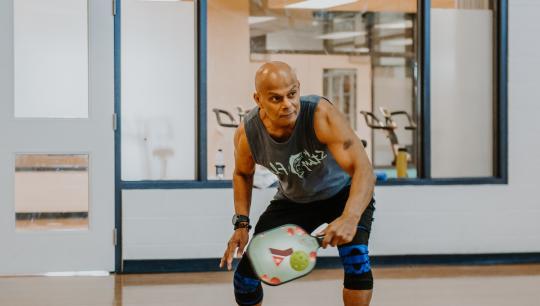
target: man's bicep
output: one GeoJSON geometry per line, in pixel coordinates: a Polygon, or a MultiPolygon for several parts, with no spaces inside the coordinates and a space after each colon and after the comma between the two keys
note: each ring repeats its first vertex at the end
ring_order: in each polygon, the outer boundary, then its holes
{"type": "Polygon", "coordinates": [[[243,126],[240,126],[235,134],[235,174],[250,175],[254,173],[255,169],[255,163],[252,156],[247,139],[243,126]]]}
{"type": "Polygon", "coordinates": [[[317,136],[322,143],[326,144],[336,161],[345,171],[350,172],[357,166],[363,166],[367,163],[369,164],[366,153],[360,139],[352,129],[348,121],[343,114],[342,114],[327,102],[322,102],[324,103],[320,109],[320,111],[316,113],[315,128],[317,136]]]}

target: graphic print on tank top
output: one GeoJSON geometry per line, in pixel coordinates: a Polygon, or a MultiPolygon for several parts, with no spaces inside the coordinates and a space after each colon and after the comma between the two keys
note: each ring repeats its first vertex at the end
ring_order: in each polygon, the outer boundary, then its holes
{"type": "Polygon", "coordinates": [[[314,167],[320,165],[328,155],[325,151],[320,150],[316,150],[312,153],[308,152],[308,150],[304,150],[304,151],[297,154],[291,155],[289,158],[289,164],[286,166],[279,162],[269,162],[269,170],[273,173],[278,176],[283,175],[289,175],[294,174],[300,178],[305,178],[303,177],[313,171],[314,167]]]}
{"type": "Polygon", "coordinates": [[[325,144],[321,143],[316,137],[313,124],[315,111],[321,97],[314,95],[300,97],[300,111],[293,131],[289,139],[283,142],[278,142],[269,135],[259,116],[259,108],[255,107],[246,116],[244,120],[246,136],[253,158],[256,163],[265,167],[279,178],[278,190],[274,199],[286,198],[301,203],[329,198],[351,182],[349,175],[341,169],[325,144]]]}

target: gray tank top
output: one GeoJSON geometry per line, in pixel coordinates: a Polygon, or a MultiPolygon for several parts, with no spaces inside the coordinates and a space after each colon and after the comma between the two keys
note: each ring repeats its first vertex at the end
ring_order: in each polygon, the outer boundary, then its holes
{"type": "Polygon", "coordinates": [[[314,95],[300,97],[300,111],[292,134],[285,142],[278,142],[269,135],[259,116],[259,106],[252,109],[246,116],[244,122],[248,143],[255,162],[267,168],[279,178],[278,191],[273,199],[288,199],[295,202],[304,203],[327,199],[338,193],[341,189],[350,184],[351,179],[349,175],[339,167],[326,145],[321,143],[316,137],[313,124],[315,109],[321,97],[314,95]]]}

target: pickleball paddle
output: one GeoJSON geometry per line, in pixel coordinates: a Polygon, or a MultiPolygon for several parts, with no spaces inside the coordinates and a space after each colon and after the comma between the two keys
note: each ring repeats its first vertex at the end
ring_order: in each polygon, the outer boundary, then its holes
{"type": "Polygon", "coordinates": [[[315,267],[317,256],[317,251],[321,246],[323,236],[316,237],[309,234],[300,226],[292,224],[287,224],[258,234],[253,237],[247,248],[247,255],[256,273],[263,282],[269,285],[277,286],[309,274],[315,267]]]}

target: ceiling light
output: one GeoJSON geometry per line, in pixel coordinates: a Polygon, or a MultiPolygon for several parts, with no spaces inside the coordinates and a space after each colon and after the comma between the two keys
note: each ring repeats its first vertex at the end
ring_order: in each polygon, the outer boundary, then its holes
{"type": "Polygon", "coordinates": [[[350,46],[348,47],[338,47],[334,48],[335,51],[348,52],[366,53],[367,53],[371,50],[369,48],[363,47],[355,48],[350,46]]]}
{"type": "Polygon", "coordinates": [[[370,52],[370,49],[365,47],[360,47],[362,48],[355,48],[354,51],[357,52],[366,53],[370,52]]]}
{"type": "Polygon", "coordinates": [[[412,28],[413,26],[413,22],[410,20],[406,20],[406,21],[390,23],[382,24],[378,24],[374,26],[374,28],[379,29],[403,29],[412,28]]]}
{"type": "Polygon", "coordinates": [[[248,24],[252,25],[269,21],[277,19],[275,18],[277,17],[267,16],[249,16],[248,19],[248,24]]]}
{"type": "Polygon", "coordinates": [[[299,2],[297,3],[289,4],[284,7],[287,9],[327,9],[333,7],[351,3],[358,1],[356,0],[308,0],[306,1],[299,2]]]}
{"type": "Polygon", "coordinates": [[[342,39],[351,38],[359,36],[366,35],[366,32],[354,31],[344,31],[342,32],[335,32],[329,33],[322,35],[317,36],[316,38],[319,39],[342,39]]]}
{"type": "Polygon", "coordinates": [[[381,43],[382,44],[390,46],[405,46],[412,45],[413,43],[413,39],[409,38],[400,38],[396,39],[382,40],[381,43]]]}

